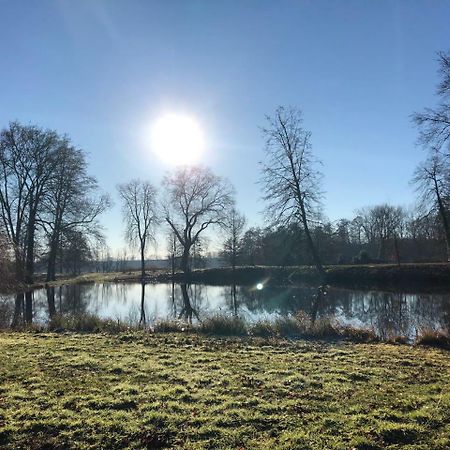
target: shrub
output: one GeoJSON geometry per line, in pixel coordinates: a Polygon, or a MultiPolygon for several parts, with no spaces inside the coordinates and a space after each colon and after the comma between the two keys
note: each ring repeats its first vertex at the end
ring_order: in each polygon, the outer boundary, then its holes
{"type": "Polygon", "coordinates": [[[274,324],[269,321],[265,320],[263,321],[259,321],[255,323],[251,326],[249,333],[253,336],[267,338],[276,336],[277,332],[275,326],[274,328],[274,324]]]}
{"type": "Polygon", "coordinates": [[[416,344],[420,345],[429,346],[447,349],[450,349],[450,335],[448,331],[443,330],[439,331],[431,329],[422,329],[419,333],[416,339],[416,344]]]}
{"type": "Polygon", "coordinates": [[[247,326],[244,320],[240,318],[236,317],[230,317],[222,315],[216,315],[208,318],[203,321],[198,327],[198,331],[203,333],[224,336],[243,336],[248,334],[247,326]]]}
{"type": "Polygon", "coordinates": [[[167,319],[161,319],[163,320],[158,320],[155,324],[153,328],[155,332],[167,333],[170,332],[180,332],[184,331],[187,327],[187,325],[179,321],[167,319]]]}
{"type": "Polygon", "coordinates": [[[291,337],[303,335],[305,330],[301,324],[292,316],[287,316],[285,317],[280,317],[274,321],[274,327],[277,334],[283,337],[291,337]]]}
{"type": "Polygon", "coordinates": [[[324,338],[336,338],[340,336],[340,332],[337,325],[334,324],[331,319],[327,318],[320,318],[313,323],[310,328],[310,333],[309,333],[311,337],[324,338]]]}
{"type": "Polygon", "coordinates": [[[340,331],[340,335],[344,338],[346,338],[354,342],[375,342],[380,340],[373,329],[358,328],[350,326],[344,326],[346,327],[341,327],[340,331]]]}

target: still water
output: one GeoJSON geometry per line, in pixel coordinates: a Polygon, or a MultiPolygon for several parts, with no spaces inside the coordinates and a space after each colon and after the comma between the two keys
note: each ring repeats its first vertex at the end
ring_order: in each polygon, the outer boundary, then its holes
{"type": "Polygon", "coordinates": [[[272,320],[302,311],[310,315],[313,320],[323,317],[330,317],[343,324],[372,329],[383,339],[393,336],[404,336],[412,340],[421,328],[440,330],[450,329],[450,293],[436,294],[389,292],[370,290],[353,290],[330,287],[296,286],[283,287],[263,286],[228,286],[160,284],[120,283],[93,283],[38,289],[29,294],[0,296],[0,328],[7,328],[31,323],[44,326],[54,314],[74,315],[87,313],[132,324],[151,326],[159,319],[172,319],[194,322],[215,314],[236,315],[250,322],[261,320],[272,320]]]}

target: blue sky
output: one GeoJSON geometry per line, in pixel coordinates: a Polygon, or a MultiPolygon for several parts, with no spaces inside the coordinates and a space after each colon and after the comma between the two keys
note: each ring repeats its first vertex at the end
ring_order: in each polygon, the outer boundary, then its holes
{"type": "Polygon", "coordinates": [[[250,225],[263,223],[259,212],[264,208],[256,182],[259,174],[258,162],[263,158],[263,141],[259,128],[278,105],[292,105],[303,109],[306,128],[311,129],[314,152],[323,162],[326,215],[332,220],[351,216],[356,208],[383,202],[406,205],[414,203],[414,193],[409,181],[415,166],[425,154],[415,143],[417,133],[411,123],[410,113],[436,103],[435,88],[437,81],[436,51],[450,49],[450,1],[154,1],[120,0],[10,1],[0,0],[0,126],[14,119],[55,129],[70,136],[74,143],[88,152],[91,170],[104,190],[112,194],[117,204],[103,219],[110,245],[114,250],[123,246],[121,216],[115,186],[134,177],[146,178],[158,185],[168,167],[153,156],[144,137],[152,122],[164,112],[182,112],[196,117],[204,130],[207,146],[203,162],[219,174],[228,177],[236,187],[238,207],[247,215],[250,225]]]}

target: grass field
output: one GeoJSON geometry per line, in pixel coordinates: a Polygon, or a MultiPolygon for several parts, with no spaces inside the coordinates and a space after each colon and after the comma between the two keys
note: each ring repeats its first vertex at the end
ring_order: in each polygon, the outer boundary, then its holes
{"type": "Polygon", "coordinates": [[[190,335],[121,333],[116,335],[90,334],[0,333],[0,448],[10,449],[127,448],[210,448],[245,449],[262,448],[311,449],[450,449],[450,352],[436,349],[380,344],[323,343],[318,342],[246,339],[221,339],[190,335]]]}

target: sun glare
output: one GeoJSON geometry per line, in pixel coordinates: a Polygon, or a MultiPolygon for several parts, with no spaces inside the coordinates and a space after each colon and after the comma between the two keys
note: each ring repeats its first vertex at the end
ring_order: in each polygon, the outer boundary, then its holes
{"type": "Polygon", "coordinates": [[[159,118],[154,124],[151,131],[151,139],[153,151],[163,161],[170,164],[189,164],[197,162],[200,158],[204,149],[204,140],[202,131],[198,123],[192,118],[188,116],[176,114],[168,114],[159,118]]]}

